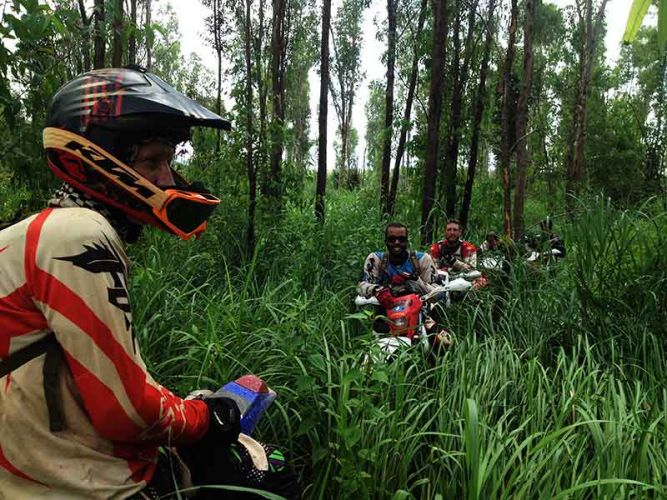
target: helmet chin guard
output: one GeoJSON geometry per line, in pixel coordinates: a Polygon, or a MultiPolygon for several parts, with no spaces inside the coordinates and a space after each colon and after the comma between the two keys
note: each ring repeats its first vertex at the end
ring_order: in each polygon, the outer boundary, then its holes
{"type": "Polygon", "coordinates": [[[187,184],[181,187],[162,189],[153,184],[129,166],[100,147],[80,135],[54,127],[46,127],[43,132],[43,140],[49,166],[58,177],[97,200],[121,210],[129,217],[145,223],[151,224],[187,240],[193,236],[198,237],[205,231],[208,219],[220,200],[207,192],[190,190],[187,184]]]}

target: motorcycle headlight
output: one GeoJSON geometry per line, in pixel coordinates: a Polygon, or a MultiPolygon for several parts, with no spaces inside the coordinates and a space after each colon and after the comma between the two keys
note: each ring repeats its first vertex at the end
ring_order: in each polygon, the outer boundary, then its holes
{"type": "Polygon", "coordinates": [[[397,319],[393,321],[394,326],[400,328],[406,327],[407,325],[407,319],[405,318],[397,318],[397,319]]]}

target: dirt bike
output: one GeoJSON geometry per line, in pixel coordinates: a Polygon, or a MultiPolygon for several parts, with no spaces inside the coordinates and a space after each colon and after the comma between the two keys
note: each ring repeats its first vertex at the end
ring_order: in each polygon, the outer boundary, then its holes
{"type": "Polygon", "coordinates": [[[563,258],[563,253],[558,249],[554,248],[549,250],[541,252],[536,250],[532,250],[526,259],[527,263],[546,263],[554,259],[563,258]]]}
{"type": "MultiPolygon", "coordinates": [[[[413,346],[419,346],[424,354],[429,356],[439,349],[448,347],[452,342],[451,337],[446,330],[438,328],[435,322],[431,317],[431,310],[434,302],[441,300],[448,307],[451,303],[450,296],[451,292],[464,292],[472,289],[472,283],[467,279],[474,279],[482,275],[476,271],[450,281],[448,274],[443,277],[443,282],[427,293],[422,295],[409,290],[401,295],[391,297],[386,305],[386,321],[379,323],[387,326],[381,330],[375,324],[373,333],[376,339],[376,343],[383,355],[385,361],[390,361],[397,355],[399,350],[413,346]]],[[[366,298],[358,295],[355,299],[355,306],[360,307],[370,305],[380,307],[380,302],[374,297],[366,298]]],[[[367,355],[364,360],[364,364],[378,359],[371,360],[367,355]]]]}
{"type": "Polygon", "coordinates": [[[197,490],[197,498],[204,500],[238,498],[232,493],[221,490],[217,486],[239,487],[266,491],[290,499],[300,498],[297,477],[287,469],[285,457],[280,450],[271,445],[261,443],[250,437],[259,421],[276,397],[276,393],[267,386],[258,376],[247,375],[226,384],[214,393],[210,391],[194,391],[187,398],[205,398],[223,397],[232,399],[238,407],[240,414],[240,433],[236,441],[228,444],[220,443],[211,443],[201,440],[178,448],[178,453],[189,469],[192,483],[197,490]]]}

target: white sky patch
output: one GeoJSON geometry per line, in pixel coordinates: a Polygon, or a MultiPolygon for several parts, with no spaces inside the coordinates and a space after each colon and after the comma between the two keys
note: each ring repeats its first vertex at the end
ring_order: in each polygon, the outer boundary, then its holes
{"type": "MultiPolygon", "coordinates": [[[[385,45],[376,39],[376,28],[372,20],[377,16],[381,22],[386,15],[386,3],[382,0],[372,0],[371,4],[364,14],[362,24],[363,38],[361,54],[361,63],[365,75],[359,86],[353,111],[352,126],[357,130],[359,140],[356,151],[359,166],[363,167],[364,157],[366,124],[365,105],[369,98],[369,85],[371,81],[385,78],[386,68],[380,59],[386,49],[385,45]]],[[[181,45],[183,53],[186,57],[193,52],[199,55],[205,65],[214,75],[217,70],[217,61],[214,50],[204,42],[205,25],[203,20],[211,12],[198,0],[167,0],[172,6],[177,16],[181,36],[181,45]]],[[[631,2],[627,0],[609,0],[606,9],[607,32],[605,42],[608,64],[614,64],[619,56],[622,38],[631,2]]],[[[309,72],[311,117],[310,124],[310,136],[314,143],[311,152],[312,164],[317,165],[318,108],[320,80],[316,67],[309,72]]],[[[330,94],[329,96],[327,161],[329,171],[333,169],[335,158],[333,145],[338,124],[330,94]]],[[[554,0],[550,2],[562,7],[574,4],[574,0],[554,0]]],[[[340,0],[332,0],[332,22],[335,17],[340,0]]],[[[226,94],[226,107],[230,104],[229,95],[226,94]]],[[[321,9],[321,2],[317,2],[317,8],[321,9]]]]}

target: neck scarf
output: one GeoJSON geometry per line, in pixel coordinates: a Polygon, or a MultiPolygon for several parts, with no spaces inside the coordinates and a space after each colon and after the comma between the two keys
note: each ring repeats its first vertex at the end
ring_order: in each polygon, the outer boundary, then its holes
{"type": "Polygon", "coordinates": [[[109,207],[86,194],[79,191],[67,183],[64,183],[54,194],[48,203],[48,207],[65,208],[80,207],[90,209],[99,213],[106,218],[119,235],[124,242],[128,243],[132,243],[136,241],[140,234],[142,226],[129,221],[127,217],[120,211],[109,207]]]}

